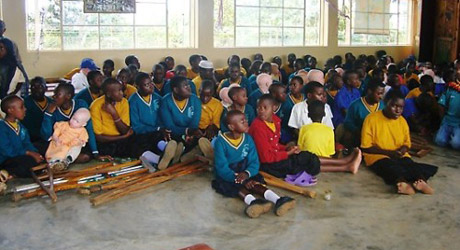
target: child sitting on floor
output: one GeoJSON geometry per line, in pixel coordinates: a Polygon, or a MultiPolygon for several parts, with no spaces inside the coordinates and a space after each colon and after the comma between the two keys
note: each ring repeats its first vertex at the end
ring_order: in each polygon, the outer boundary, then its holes
{"type": "Polygon", "coordinates": [[[286,87],[282,84],[278,82],[272,84],[269,88],[269,93],[274,99],[275,103],[275,107],[274,113],[280,118],[281,122],[281,138],[280,136],[282,142],[289,142],[291,139],[290,130],[288,126],[287,127],[288,119],[287,121],[285,117],[289,115],[285,113],[287,111],[286,110],[283,106],[286,101],[286,87]]]}
{"type": "Polygon", "coordinates": [[[360,94],[358,88],[360,84],[359,78],[357,72],[351,70],[347,70],[349,71],[345,71],[343,78],[344,86],[340,89],[334,99],[334,105],[332,106],[333,116],[333,121],[335,128],[342,124],[346,115],[348,109],[351,103],[355,100],[360,98],[360,94]]]}
{"type": "Polygon", "coordinates": [[[250,84],[247,78],[242,75],[241,74],[241,68],[239,63],[234,63],[229,66],[227,70],[229,75],[229,78],[222,80],[222,81],[218,87],[219,92],[222,88],[227,87],[234,83],[236,83],[240,86],[246,89],[247,93],[250,93],[251,89],[250,84]]]}
{"type": "Polygon", "coordinates": [[[434,97],[427,93],[423,93],[417,96],[419,97],[407,98],[405,100],[405,104],[404,109],[402,115],[406,120],[409,126],[411,132],[415,132],[422,136],[430,136],[439,128],[440,122],[439,112],[439,108],[434,97]]]}
{"type": "Polygon", "coordinates": [[[387,80],[387,85],[391,87],[385,94],[385,96],[394,91],[400,91],[405,98],[408,93],[409,93],[409,89],[405,85],[401,85],[400,79],[399,78],[397,74],[389,74],[387,80]]]}
{"type": "Polygon", "coordinates": [[[84,108],[80,108],[74,113],[69,121],[56,122],[54,125],[54,131],[52,136],[50,139],[50,143],[45,155],[46,161],[50,164],[50,168],[55,171],[61,171],[67,169],[70,163],[72,163],[78,156],[82,148],[87,142],[89,137],[85,127],[90,118],[90,113],[88,109],[84,108]]]}
{"type": "Polygon", "coordinates": [[[123,97],[128,99],[129,97],[135,93],[136,93],[137,90],[133,85],[129,84],[129,83],[131,76],[131,70],[127,67],[125,67],[119,70],[116,78],[122,85],[123,97]]]}
{"type": "Polygon", "coordinates": [[[420,86],[411,90],[407,95],[405,98],[407,99],[410,98],[415,98],[419,96],[419,95],[423,93],[427,93],[434,97],[433,90],[434,92],[434,83],[433,78],[429,75],[423,75],[420,79],[420,86]]]}
{"type": "Polygon", "coordinates": [[[199,125],[199,127],[205,137],[210,140],[216,136],[219,130],[220,126],[220,119],[223,111],[223,107],[219,100],[213,97],[215,92],[215,88],[213,82],[209,80],[204,80],[201,85],[200,96],[202,110],[199,125]]]}
{"type": "MultiPolygon", "coordinates": [[[[276,106],[276,100],[270,95],[265,93],[259,100],[257,106],[257,117],[254,121],[249,130],[249,134],[253,137],[261,163],[260,168],[264,171],[279,178],[286,178],[287,175],[295,175],[300,174],[304,171],[311,176],[316,176],[320,171],[320,162],[317,156],[307,151],[300,151],[297,146],[286,147],[280,143],[281,129],[281,119],[273,113],[276,106]]],[[[316,184],[316,179],[309,178],[302,183],[300,182],[297,184],[304,186],[308,186],[316,184]]]]}
{"type": "Polygon", "coordinates": [[[166,93],[164,86],[165,88],[165,73],[166,75],[163,65],[159,64],[155,64],[152,68],[152,70],[151,75],[154,88],[154,93],[155,93],[160,96],[164,96],[166,93]]]}
{"type": "Polygon", "coordinates": [[[363,151],[365,163],[371,170],[384,179],[385,183],[389,184],[396,185],[398,193],[412,195],[417,190],[426,194],[433,194],[433,189],[425,182],[437,172],[437,167],[431,165],[413,162],[408,152],[411,146],[409,128],[405,119],[401,116],[404,106],[404,97],[396,91],[387,98],[386,106],[384,110],[378,111],[367,116],[363,124],[361,140],[361,147],[363,151]]]}
{"type": "Polygon", "coordinates": [[[319,157],[321,168],[321,172],[350,172],[356,175],[361,161],[361,152],[358,148],[354,148],[353,152],[348,157],[337,159],[331,158],[335,153],[335,145],[334,132],[332,128],[322,123],[321,122],[325,114],[324,102],[318,100],[310,102],[308,106],[308,115],[312,122],[311,124],[303,125],[300,130],[298,141],[298,147],[300,151],[307,151],[314,154],[319,157]]]}
{"type": "Polygon", "coordinates": [[[103,62],[103,71],[104,77],[111,78],[112,78],[112,73],[114,70],[115,65],[113,60],[109,59],[108,59],[103,62]]]}
{"type": "Polygon", "coordinates": [[[96,99],[101,96],[102,93],[101,88],[104,77],[100,71],[96,70],[94,71],[90,71],[87,76],[89,87],[86,88],[81,91],[77,94],[76,94],[74,98],[83,100],[88,104],[86,105],[90,106],[92,102],[96,99]]]}
{"type": "Polygon", "coordinates": [[[263,186],[264,181],[263,177],[259,174],[259,160],[254,142],[250,135],[246,134],[248,130],[248,124],[243,113],[238,110],[230,110],[226,117],[226,123],[230,131],[225,133],[220,133],[216,140],[214,149],[215,159],[215,178],[212,182],[212,186],[215,191],[227,197],[240,197],[246,204],[245,212],[248,217],[255,218],[269,211],[273,207],[271,203],[275,204],[274,210],[276,215],[281,216],[291,209],[295,207],[295,200],[287,196],[281,197],[272,191],[263,186]],[[265,199],[257,199],[253,194],[261,195],[265,199]]]}
{"type": "Polygon", "coordinates": [[[43,77],[35,77],[30,81],[30,85],[31,95],[24,98],[24,103],[26,110],[26,115],[22,123],[29,131],[31,141],[35,142],[40,140],[40,130],[44,115],[44,113],[52,99],[44,95],[47,89],[46,82],[43,77]]]}
{"type": "Polygon", "coordinates": [[[231,110],[238,110],[245,114],[246,120],[249,124],[252,124],[252,122],[255,118],[255,113],[253,108],[247,104],[248,100],[245,89],[241,87],[231,87],[228,92],[228,95],[232,102],[232,103],[229,107],[224,109],[221,118],[220,122],[221,126],[221,131],[227,133],[228,129],[226,125],[226,114],[231,110]]]}
{"type": "Polygon", "coordinates": [[[17,120],[22,120],[25,116],[25,109],[24,104],[21,98],[15,95],[5,96],[1,104],[1,109],[6,115],[5,119],[0,120],[0,137],[2,138],[0,141],[0,169],[4,169],[10,174],[17,177],[30,177],[30,168],[35,167],[45,159],[37,151],[30,141],[29,135],[27,129],[17,120]]]}

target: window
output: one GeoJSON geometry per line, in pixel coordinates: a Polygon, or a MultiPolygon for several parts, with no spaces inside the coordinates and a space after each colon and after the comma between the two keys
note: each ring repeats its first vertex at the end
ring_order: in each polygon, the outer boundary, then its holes
{"type": "Polygon", "coordinates": [[[261,46],[265,47],[290,46],[317,46],[324,45],[324,23],[324,18],[326,14],[322,15],[324,8],[324,1],[320,0],[214,0],[214,47],[257,47],[261,46]]]}
{"type": "Polygon", "coordinates": [[[344,46],[358,46],[397,45],[406,45],[410,44],[412,12],[412,0],[338,0],[339,13],[338,20],[338,44],[344,46]]]}
{"type": "Polygon", "coordinates": [[[195,46],[193,34],[194,17],[190,0],[136,0],[136,14],[102,13],[83,13],[83,0],[26,0],[27,22],[27,42],[29,50],[90,50],[146,48],[186,48],[195,46]]]}

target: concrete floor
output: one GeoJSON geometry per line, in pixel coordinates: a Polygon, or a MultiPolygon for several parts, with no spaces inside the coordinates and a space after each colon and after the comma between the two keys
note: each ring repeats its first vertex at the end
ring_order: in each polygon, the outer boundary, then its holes
{"type": "MultiPolygon", "coordinates": [[[[384,185],[382,180],[363,167],[357,175],[341,173],[320,174],[319,184],[314,189],[321,195],[316,200],[296,195],[297,208],[283,217],[278,217],[271,213],[256,219],[249,219],[243,214],[244,204],[236,199],[227,199],[215,193],[210,187],[211,173],[183,177],[95,208],[90,205],[88,197],[68,192],[60,193],[58,203],[53,205],[47,197],[39,198],[13,203],[6,197],[0,198],[0,249],[175,249],[203,242],[216,249],[428,249],[458,249],[460,240],[460,152],[447,149],[436,148],[431,154],[421,159],[414,160],[438,165],[440,169],[430,183],[436,190],[436,194],[432,196],[417,194],[413,196],[403,196],[395,194],[393,187],[384,185]],[[332,189],[332,201],[325,201],[321,194],[328,189],[332,189]]],[[[274,189],[281,194],[290,194],[285,191],[274,189]]]]}

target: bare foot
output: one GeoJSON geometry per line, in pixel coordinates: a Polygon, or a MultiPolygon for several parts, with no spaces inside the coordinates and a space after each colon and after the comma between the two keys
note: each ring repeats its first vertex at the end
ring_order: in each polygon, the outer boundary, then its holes
{"type": "Polygon", "coordinates": [[[405,182],[399,182],[395,185],[397,185],[399,195],[400,194],[411,195],[415,194],[415,191],[413,187],[409,184],[405,182]]]}
{"type": "Polygon", "coordinates": [[[354,148],[353,152],[354,156],[355,156],[350,164],[350,169],[349,169],[352,174],[356,174],[358,171],[361,161],[362,157],[361,150],[358,148],[354,148]]]}
{"type": "Polygon", "coordinates": [[[434,194],[434,189],[429,186],[424,180],[420,179],[413,183],[413,187],[417,190],[425,194],[434,194]]]}

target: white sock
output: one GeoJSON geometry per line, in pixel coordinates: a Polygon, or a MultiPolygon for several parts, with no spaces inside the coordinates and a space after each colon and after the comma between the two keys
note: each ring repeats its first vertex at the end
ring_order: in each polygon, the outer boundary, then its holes
{"type": "Polygon", "coordinates": [[[156,154],[150,151],[146,151],[141,155],[146,158],[150,163],[157,164],[159,161],[160,156],[159,156],[156,154]]]}
{"type": "Polygon", "coordinates": [[[254,201],[256,198],[251,194],[249,194],[244,197],[244,202],[248,205],[250,205],[252,201],[254,201]]]}
{"type": "Polygon", "coordinates": [[[276,204],[277,200],[281,197],[279,196],[271,190],[270,191],[269,189],[265,191],[264,196],[265,199],[272,202],[272,203],[276,204]]]}

